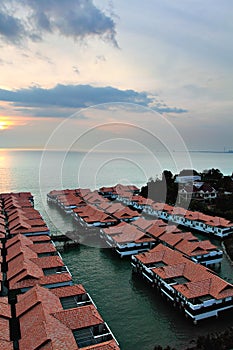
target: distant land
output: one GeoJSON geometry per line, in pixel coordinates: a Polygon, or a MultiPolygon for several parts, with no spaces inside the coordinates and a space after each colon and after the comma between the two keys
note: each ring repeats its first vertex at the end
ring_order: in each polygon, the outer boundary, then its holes
{"type": "Polygon", "coordinates": [[[222,153],[226,154],[231,153],[229,154],[233,153],[233,150],[189,150],[190,153],[222,153]]]}

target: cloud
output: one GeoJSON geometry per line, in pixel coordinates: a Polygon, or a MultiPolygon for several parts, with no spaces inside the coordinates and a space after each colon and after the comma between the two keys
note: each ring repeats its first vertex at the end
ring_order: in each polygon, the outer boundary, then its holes
{"type": "Polygon", "coordinates": [[[1,5],[0,18],[0,37],[4,40],[17,45],[27,39],[34,41],[38,41],[42,40],[45,34],[57,33],[60,35],[73,38],[74,40],[83,39],[92,36],[96,36],[112,43],[117,46],[115,36],[116,34],[115,23],[113,19],[95,6],[92,0],[30,0],[23,0],[19,1],[13,0],[3,0],[1,5]]]}
{"type": "Polygon", "coordinates": [[[74,66],[72,67],[74,72],[79,75],[80,75],[80,71],[78,67],[76,66],[74,66]]]}
{"type": "Polygon", "coordinates": [[[0,89],[0,101],[10,102],[14,107],[33,108],[59,108],[78,109],[105,103],[130,103],[147,107],[149,107],[161,113],[178,113],[178,114],[186,112],[186,109],[166,106],[160,106],[160,103],[156,104],[156,97],[146,92],[138,92],[134,90],[121,90],[110,86],[104,87],[94,87],[90,85],[65,85],[59,84],[52,88],[47,89],[37,86],[33,86],[28,88],[24,88],[12,91],[4,89],[0,89]]]}
{"type": "Polygon", "coordinates": [[[97,55],[96,57],[95,64],[98,64],[100,62],[105,62],[106,60],[105,56],[103,55],[97,55]]]}
{"type": "Polygon", "coordinates": [[[19,43],[24,35],[25,35],[24,26],[22,25],[20,20],[4,12],[4,6],[0,11],[0,38],[5,38],[6,41],[14,43],[19,43]]]}
{"type": "Polygon", "coordinates": [[[54,65],[54,62],[47,56],[42,54],[42,53],[38,51],[35,53],[35,57],[38,58],[38,59],[48,63],[48,64],[53,65],[54,65]]]}

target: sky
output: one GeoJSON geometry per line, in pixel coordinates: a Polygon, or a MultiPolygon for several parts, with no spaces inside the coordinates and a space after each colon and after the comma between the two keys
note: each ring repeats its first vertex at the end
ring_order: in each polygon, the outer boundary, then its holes
{"type": "Polygon", "coordinates": [[[35,149],[72,147],[74,140],[85,140],[78,147],[85,149],[90,143],[83,135],[91,135],[93,148],[103,141],[98,132],[100,124],[102,132],[112,140],[124,137],[143,144],[142,139],[138,138],[138,129],[153,132],[154,138],[162,140],[163,146],[179,150],[183,147],[193,150],[223,150],[233,149],[233,4],[232,0],[219,1],[215,0],[147,0],[143,2],[136,0],[94,0],[1,0],[0,15],[0,148],[18,148],[35,149]],[[172,145],[167,141],[166,135],[175,135],[172,145]],[[135,126],[129,131],[128,124],[135,126]],[[181,148],[181,139],[184,144],[181,148]]]}

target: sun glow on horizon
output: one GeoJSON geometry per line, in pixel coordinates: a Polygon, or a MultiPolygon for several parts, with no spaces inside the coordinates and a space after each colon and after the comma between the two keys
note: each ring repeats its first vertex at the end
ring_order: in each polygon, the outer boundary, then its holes
{"type": "Polygon", "coordinates": [[[10,121],[9,119],[4,117],[0,117],[0,131],[3,130],[5,130],[9,128],[14,125],[14,122],[10,121]]]}

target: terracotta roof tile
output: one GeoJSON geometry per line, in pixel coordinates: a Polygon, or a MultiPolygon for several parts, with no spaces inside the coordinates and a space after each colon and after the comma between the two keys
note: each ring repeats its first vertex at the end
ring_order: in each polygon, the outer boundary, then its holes
{"type": "MultiPolygon", "coordinates": [[[[34,263],[29,259],[27,258],[22,254],[20,254],[20,255],[13,259],[8,263],[8,267],[7,278],[9,280],[16,276],[17,275],[21,272],[26,271],[28,271],[28,273],[33,273],[32,276],[36,276],[34,277],[41,276],[41,274],[42,270],[34,263]],[[34,268],[34,272],[33,271],[34,268]]],[[[30,251],[37,256],[36,253],[33,253],[30,249],[30,251]]]]}
{"type": "Polygon", "coordinates": [[[136,226],[129,224],[124,224],[122,225],[120,224],[116,226],[108,228],[104,230],[105,234],[110,235],[115,242],[120,243],[136,242],[137,243],[141,241],[154,241],[154,239],[150,237],[145,233],[139,230],[136,226]]]}
{"type": "Polygon", "coordinates": [[[64,297],[80,295],[81,294],[85,294],[86,292],[85,288],[80,284],[79,285],[75,285],[62,287],[58,288],[51,289],[51,292],[55,294],[56,296],[60,298],[64,297]]]}
{"type": "Polygon", "coordinates": [[[35,234],[43,232],[47,233],[48,231],[49,233],[49,230],[47,226],[33,227],[30,226],[29,228],[20,228],[22,229],[18,228],[17,230],[11,230],[10,233],[11,235],[20,234],[18,233],[25,234],[35,234]]]}
{"type": "Polygon", "coordinates": [[[3,350],[13,350],[13,344],[10,340],[10,326],[9,321],[11,317],[11,309],[9,304],[8,303],[8,298],[6,297],[0,297],[0,349],[3,350]]]}
{"type": "Polygon", "coordinates": [[[104,323],[104,322],[102,318],[95,307],[92,305],[87,305],[89,306],[84,306],[80,308],[79,308],[64,310],[52,315],[56,318],[70,329],[75,330],[82,328],[88,327],[104,323]]]}
{"type": "Polygon", "coordinates": [[[64,266],[64,264],[62,260],[59,256],[46,256],[44,257],[39,258],[35,258],[29,259],[35,264],[42,269],[52,268],[64,266]]]}
{"type": "Polygon", "coordinates": [[[27,238],[29,238],[33,243],[42,242],[46,242],[51,241],[51,240],[50,236],[46,235],[36,235],[34,236],[27,236],[27,238]]]}
{"type": "Polygon", "coordinates": [[[74,338],[71,330],[52,316],[48,314],[43,312],[43,309],[40,305],[41,311],[35,309],[39,307],[38,305],[37,307],[32,309],[31,312],[20,318],[20,322],[21,338],[19,342],[20,349],[35,350],[39,348],[43,350],[42,346],[46,344],[45,349],[57,349],[61,350],[70,349],[74,350],[79,349],[74,338]],[[48,347],[46,343],[51,344],[51,347],[48,347]],[[30,333],[30,337],[28,336],[30,333]]]}
{"type": "Polygon", "coordinates": [[[153,226],[147,230],[147,233],[151,236],[155,238],[158,238],[163,235],[166,231],[166,226],[163,227],[153,226]]]}
{"type": "Polygon", "coordinates": [[[8,341],[1,339],[0,340],[0,349],[3,350],[13,350],[13,343],[12,341],[8,341]]]}
{"type": "Polygon", "coordinates": [[[50,242],[47,243],[35,244],[34,243],[31,247],[30,245],[30,249],[37,253],[37,254],[44,253],[53,253],[57,252],[57,250],[55,246],[50,242]]]}
{"type": "Polygon", "coordinates": [[[182,254],[167,247],[162,244],[159,244],[159,245],[150,250],[150,251],[136,255],[136,258],[140,261],[145,265],[160,262],[162,262],[167,265],[172,264],[175,260],[177,263],[182,262],[183,262],[183,258],[182,254]]]}
{"type": "Polygon", "coordinates": [[[157,224],[157,220],[147,220],[141,217],[142,218],[140,218],[132,223],[133,225],[137,227],[143,231],[147,231],[151,226],[152,228],[152,225],[157,224]]]}
{"type": "Polygon", "coordinates": [[[28,245],[32,244],[31,240],[27,237],[23,235],[19,234],[7,240],[6,244],[6,248],[8,248],[16,243],[20,241],[21,242],[23,243],[21,244],[28,245]]]}
{"type": "Polygon", "coordinates": [[[208,240],[204,241],[194,242],[190,242],[184,239],[184,240],[180,242],[176,245],[176,249],[189,256],[205,255],[212,251],[218,251],[219,249],[209,241],[208,240]]]}
{"type": "Polygon", "coordinates": [[[113,192],[114,191],[113,187],[104,187],[106,186],[102,187],[98,190],[101,192],[105,193],[108,192],[106,193],[110,192],[113,192]]]}
{"type": "Polygon", "coordinates": [[[113,214],[116,218],[121,220],[126,219],[131,219],[139,216],[142,214],[140,214],[136,211],[134,211],[126,207],[127,208],[120,209],[122,210],[117,211],[113,214]]]}
{"type": "Polygon", "coordinates": [[[42,286],[51,285],[68,282],[72,282],[72,278],[70,274],[68,273],[59,273],[57,274],[53,274],[46,276],[41,276],[43,277],[37,279],[29,278],[26,279],[21,281],[10,284],[11,289],[15,289],[30,288],[38,284],[42,286]]]}
{"type": "Polygon", "coordinates": [[[172,233],[174,232],[169,233],[165,232],[164,234],[159,237],[160,240],[176,248],[178,243],[183,242],[188,244],[189,242],[196,243],[200,243],[196,237],[190,232],[184,232],[172,233]]]}
{"type": "Polygon", "coordinates": [[[61,304],[59,300],[55,294],[51,293],[51,291],[38,285],[34,287],[26,293],[20,295],[19,294],[17,298],[16,311],[16,317],[20,317],[21,316],[27,312],[33,307],[39,303],[42,303],[45,311],[50,314],[55,312],[60,311],[63,309],[61,304]]]}
{"type": "Polygon", "coordinates": [[[0,317],[2,317],[10,319],[11,317],[11,309],[9,304],[8,303],[8,298],[6,297],[0,297],[0,317]]]}
{"type": "Polygon", "coordinates": [[[178,284],[173,286],[176,290],[182,294],[188,299],[209,295],[213,298],[218,299],[229,297],[233,297],[233,285],[225,281],[216,275],[210,270],[200,264],[196,264],[190,260],[186,258],[180,253],[162,245],[159,245],[148,252],[136,255],[136,258],[144,264],[152,264],[156,262],[163,262],[166,266],[152,268],[152,271],[163,279],[179,277],[184,277],[189,282],[182,284],[178,284]]]}
{"type": "MultiPolygon", "coordinates": [[[[85,306],[68,310],[63,310],[58,296],[54,294],[55,290],[50,290],[37,286],[22,295],[18,296],[18,302],[16,306],[17,314],[20,324],[21,338],[19,341],[20,349],[35,350],[39,348],[41,349],[72,350],[78,349],[72,330],[76,330],[81,328],[90,327],[93,325],[103,324],[104,322],[96,309],[93,305],[85,306]]],[[[86,347],[83,349],[108,350],[120,350],[114,340],[110,340],[103,343],[86,347]]],[[[63,288],[63,289],[70,290],[73,288],[63,288]]],[[[60,292],[62,288],[59,288],[60,292]]]]}

